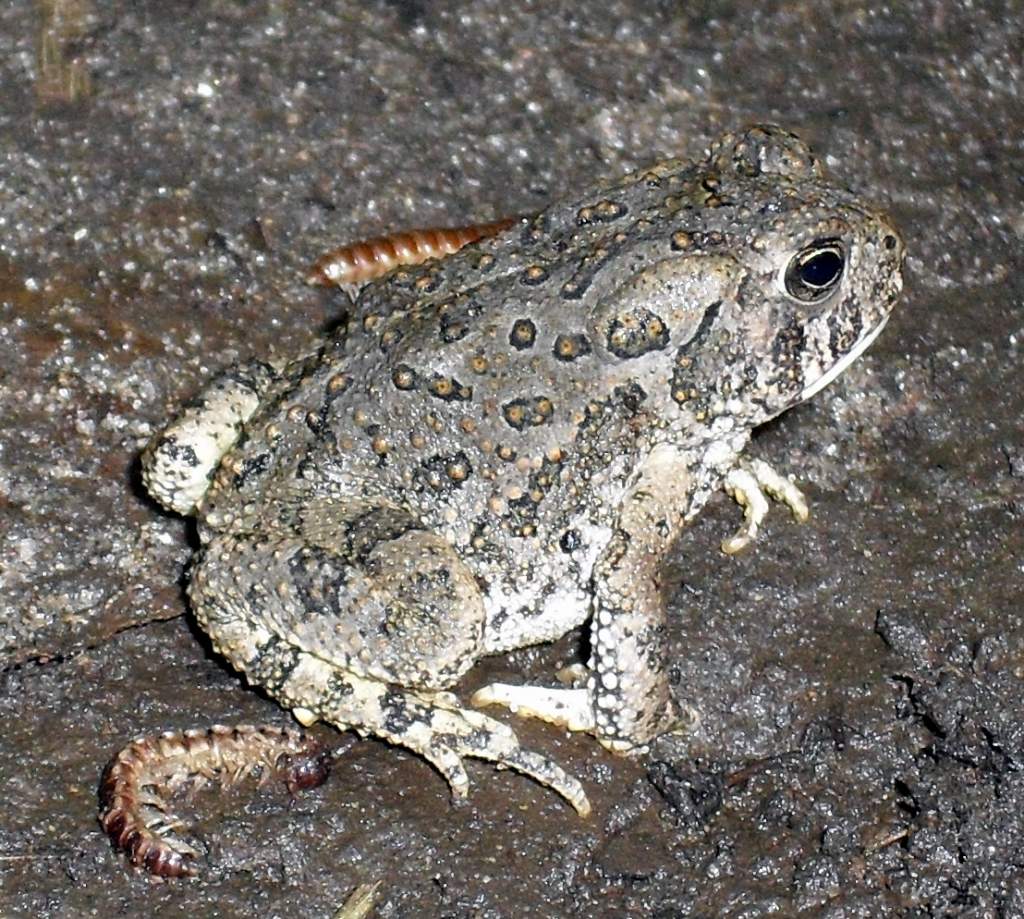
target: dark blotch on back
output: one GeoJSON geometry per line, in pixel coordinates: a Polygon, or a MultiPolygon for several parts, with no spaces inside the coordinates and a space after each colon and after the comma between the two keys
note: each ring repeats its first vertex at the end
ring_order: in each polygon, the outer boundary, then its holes
{"type": "Polygon", "coordinates": [[[503,405],[502,410],[505,421],[516,430],[522,430],[528,427],[538,426],[548,421],[553,416],[553,404],[549,398],[545,396],[517,399],[503,405]]]}
{"type": "Polygon", "coordinates": [[[422,462],[415,475],[417,483],[435,492],[446,493],[461,487],[472,474],[473,470],[468,458],[463,451],[454,454],[434,456],[422,462]]]}
{"type": "Polygon", "coordinates": [[[609,322],[606,343],[608,350],[613,354],[624,359],[637,358],[652,351],[664,349],[669,343],[669,331],[667,325],[658,315],[642,306],[619,314],[609,322]]]}
{"type": "Polygon", "coordinates": [[[441,316],[440,327],[440,337],[443,342],[448,344],[456,342],[465,337],[469,329],[464,317],[460,315],[454,315],[446,314],[441,316]]]}
{"type": "Polygon", "coordinates": [[[406,364],[399,364],[392,371],[392,381],[396,388],[400,390],[406,391],[415,389],[418,384],[418,376],[415,370],[410,366],[406,364]]]}
{"type": "Polygon", "coordinates": [[[430,394],[445,401],[469,401],[472,397],[472,387],[463,384],[453,377],[435,376],[430,381],[427,388],[430,394]]]}
{"type": "Polygon", "coordinates": [[[581,333],[573,333],[569,334],[561,334],[556,337],[553,347],[553,354],[556,359],[566,362],[570,362],[590,354],[592,350],[588,337],[581,333]]]}
{"type": "Polygon", "coordinates": [[[530,319],[524,318],[520,318],[514,322],[509,335],[509,341],[510,345],[518,350],[527,349],[533,347],[536,339],[536,326],[530,319]]]}

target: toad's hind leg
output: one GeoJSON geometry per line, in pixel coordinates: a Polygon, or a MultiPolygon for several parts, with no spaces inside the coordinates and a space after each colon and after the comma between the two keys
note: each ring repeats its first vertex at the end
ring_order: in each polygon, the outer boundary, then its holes
{"type": "Polygon", "coordinates": [[[473,661],[482,637],[483,607],[475,580],[449,544],[431,532],[403,526],[401,512],[361,507],[355,516],[337,508],[311,508],[297,532],[260,537],[235,534],[216,534],[206,546],[189,588],[198,620],[222,655],[306,724],[321,720],[410,748],[438,767],[457,797],[467,793],[468,780],[462,761],[466,757],[485,759],[527,774],[558,792],[582,814],[590,809],[581,785],[550,760],[522,748],[511,728],[481,713],[462,709],[453,695],[444,691],[473,661]]]}
{"type": "Polygon", "coordinates": [[[422,691],[396,687],[343,670],[318,658],[278,644],[265,648],[253,677],[306,725],[321,719],[343,730],[350,727],[365,735],[371,735],[415,751],[434,765],[447,781],[455,797],[466,797],[470,783],[462,759],[481,758],[525,774],[561,794],[581,815],[589,814],[590,804],[580,783],[549,759],[522,748],[512,729],[488,716],[462,707],[451,693],[422,691]]]}

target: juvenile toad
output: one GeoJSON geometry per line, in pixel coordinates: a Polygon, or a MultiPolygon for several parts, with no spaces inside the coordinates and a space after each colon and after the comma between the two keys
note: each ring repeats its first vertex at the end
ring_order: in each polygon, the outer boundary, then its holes
{"type": "Polygon", "coordinates": [[[698,164],[669,160],[551,207],[441,261],[400,269],[364,288],[345,326],[316,352],[281,366],[257,362],[225,372],[151,445],[144,458],[146,486],[163,505],[198,518],[202,546],[188,588],[197,619],[222,655],[306,724],[321,720],[414,749],[437,767],[459,796],[469,788],[463,758],[477,757],[522,771],[561,793],[582,815],[590,809],[583,787],[551,760],[522,748],[510,727],[461,703],[450,691],[479,657],[554,639],[589,622],[591,655],[577,687],[489,686],[474,697],[476,704],[497,702],[593,735],[610,750],[634,751],[678,724],[681,703],[669,692],[660,568],[673,542],[715,491],[724,487],[746,507],[746,526],[726,547],[734,550],[753,538],[766,505],[762,489],[805,514],[798,489],[763,463],[741,459],[753,428],[820,391],[878,336],[901,290],[902,242],[887,218],[825,175],[803,142],[776,127],[760,126],[722,137],[698,164]]]}

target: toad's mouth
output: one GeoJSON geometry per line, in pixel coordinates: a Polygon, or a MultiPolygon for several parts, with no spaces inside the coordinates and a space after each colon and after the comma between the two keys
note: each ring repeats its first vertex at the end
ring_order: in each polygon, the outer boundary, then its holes
{"type": "Polygon", "coordinates": [[[886,313],[880,322],[872,329],[867,332],[854,347],[819,378],[802,391],[799,401],[805,401],[815,395],[832,382],[854,362],[875,340],[887,324],[890,314],[886,313]]]}

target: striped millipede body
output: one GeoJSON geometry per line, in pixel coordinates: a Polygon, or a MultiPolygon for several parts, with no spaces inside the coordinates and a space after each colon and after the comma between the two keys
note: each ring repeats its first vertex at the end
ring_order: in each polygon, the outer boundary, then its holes
{"type": "Polygon", "coordinates": [[[104,770],[99,792],[101,825],[117,849],[124,852],[132,863],[159,877],[180,877],[194,875],[197,851],[176,834],[185,824],[169,811],[168,798],[183,787],[198,788],[211,782],[229,785],[257,772],[263,782],[272,774],[280,775],[290,792],[315,787],[325,781],[330,769],[330,755],[320,742],[294,728],[243,725],[232,727],[216,725],[209,728],[170,732],[136,739],[117,753],[104,770]]]}
{"type": "Polygon", "coordinates": [[[309,283],[325,286],[363,283],[381,276],[398,266],[419,264],[431,258],[441,258],[454,253],[473,242],[496,235],[516,223],[519,218],[513,217],[490,222],[453,228],[437,228],[417,229],[385,235],[335,249],[324,254],[313,265],[307,278],[309,283]]]}

